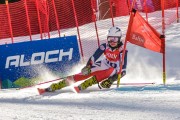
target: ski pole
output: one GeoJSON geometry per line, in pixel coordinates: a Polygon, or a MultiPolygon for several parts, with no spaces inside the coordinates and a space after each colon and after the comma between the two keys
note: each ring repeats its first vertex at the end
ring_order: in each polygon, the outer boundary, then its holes
{"type": "MultiPolygon", "coordinates": [[[[119,85],[154,85],[156,83],[153,82],[151,83],[122,83],[119,85]]],[[[115,83],[112,84],[115,85],[115,83]]]]}
{"type": "Polygon", "coordinates": [[[23,87],[15,89],[18,90],[19,90],[27,88],[33,87],[37,85],[40,85],[52,82],[60,80],[66,78],[65,77],[59,78],[49,81],[43,82],[33,85],[23,87]]]}

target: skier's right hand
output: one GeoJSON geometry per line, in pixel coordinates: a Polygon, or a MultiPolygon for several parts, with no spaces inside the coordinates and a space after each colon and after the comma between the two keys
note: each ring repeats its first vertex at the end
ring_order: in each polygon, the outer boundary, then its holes
{"type": "Polygon", "coordinates": [[[89,75],[91,72],[91,67],[89,66],[84,66],[86,67],[82,68],[81,73],[84,75],[89,75]]]}

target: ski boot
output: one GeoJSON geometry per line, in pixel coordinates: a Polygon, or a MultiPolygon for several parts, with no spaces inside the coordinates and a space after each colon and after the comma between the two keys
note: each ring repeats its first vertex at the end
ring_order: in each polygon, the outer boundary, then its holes
{"type": "Polygon", "coordinates": [[[84,90],[93,85],[98,83],[95,76],[92,77],[86,80],[76,87],[74,87],[75,91],[78,93],[82,90],[84,90]]]}
{"type": "Polygon", "coordinates": [[[43,94],[45,92],[55,92],[53,91],[58,90],[70,85],[72,81],[73,83],[74,81],[73,76],[70,76],[57,83],[55,83],[51,84],[48,88],[43,88],[45,89],[38,88],[38,90],[39,94],[43,94]]]}
{"type": "Polygon", "coordinates": [[[117,80],[118,76],[117,74],[116,74],[112,76],[100,83],[100,86],[103,88],[110,88],[113,83],[113,82],[117,80]]]}
{"type": "Polygon", "coordinates": [[[72,83],[70,82],[74,82],[73,76],[70,76],[57,83],[55,83],[51,84],[48,88],[45,89],[46,92],[55,92],[53,91],[58,90],[68,86],[72,83]]]}
{"type": "Polygon", "coordinates": [[[60,82],[51,84],[48,88],[45,88],[45,91],[48,92],[54,92],[56,90],[61,89],[67,86],[68,86],[65,79],[61,81],[60,82]]]}

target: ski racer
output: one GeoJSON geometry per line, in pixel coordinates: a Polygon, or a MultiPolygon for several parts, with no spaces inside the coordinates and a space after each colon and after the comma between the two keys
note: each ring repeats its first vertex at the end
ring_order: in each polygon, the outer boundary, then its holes
{"type": "MultiPolygon", "coordinates": [[[[123,43],[121,39],[122,35],[122,32],[120,28],[116,27],[111,27],[108,32],[107,39],[108,43],[101,44],[99,47],[95,52],[89,59],[86,65],[81,71],[81,73],[66,77],[66,78],[61,81],[60,82],[51,84],[49,87],[44,89],[45,92],[52,92],[56,90],[58,90],[70,85],[72,83],[84,80],[83,81],[81,84],[76,87],[74,87],[77,92],[79,92],[82,90],[84,90],[90,86],[91,86],[97,83],[100,88],[110,88],[114,81],[116,81],[118,77],[118,73],[120,69],[120,65],[122,60],[123,48],[123,43]],[[102,58],[99,60],[100,56],[102,58]]],[[[126,74],[127,56],[127,49],[125,52],[124,62],[121,74],[121,78],[122,77],[126,74]]]]}

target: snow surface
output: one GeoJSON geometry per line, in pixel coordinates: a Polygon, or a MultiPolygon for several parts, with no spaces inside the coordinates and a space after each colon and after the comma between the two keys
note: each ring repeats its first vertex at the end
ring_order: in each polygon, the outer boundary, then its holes
{"type": "MultiPolygon", "coordinates": [[[[78,94],[73,92],[72,86],[63,89],[52,93],[46,93],[43,95],[38,95],[36,88],[39,87],[45,87],[50,84],[47,84],[19,90],[11,89],[4,89],[0,90],[0,119],[3,120],[117,120],[115,119],[124,120],[180,120],[180,61],[179,63],[180,55],[180,23],[174,23],[167,29],[166,34],[166,62],[167,78],[167,82],[166,86],[162,85],[162,55],[128,43],[127,47],[129,51],[128,58],[127,75],[123,78],[121,80],[122,85],[118,88],[114,84],[111,89],[105,89],[101,90],[95,85],[82,92],[78,94]],[[137,85],[133,85],[133,83],[151,83],[155,81],[154,85],[150,84],[144,85],[141,84],[137,85]]],[[[43,77],[52,79],[53,76],[47,72],[43,77]]],[[[83,65],[78,65],[75,70],[77,72],[83,65]]],[[[124,24],[127,25],[127,21],[124,21],[124,24]]],[[[105,30],[103,28],[102,32],[103,34],[105,30]]]]}

